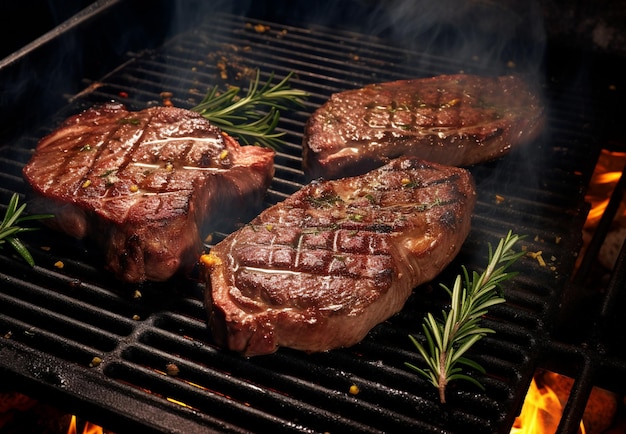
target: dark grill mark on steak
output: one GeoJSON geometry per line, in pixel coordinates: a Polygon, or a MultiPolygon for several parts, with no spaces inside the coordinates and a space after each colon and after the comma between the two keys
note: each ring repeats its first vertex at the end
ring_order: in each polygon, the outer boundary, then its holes
{"type": "Polygon", "coordinates": [[[382,165],[394,158],[409,154],[425,160],[453,166],[467,166],[498,158],[509,152],[512,147],[532,140],[540,134],[543,126],[543,109],[540,98],[528,84],[515,76],[485,77],[466,75],[449,75],[422,79],[406,80],[369,85],[362,88],[337,93],[312,114],[305,127],[303,143],[303,163],[308,179],[322,177],[328,179],[357,175],[382,165]]]}
{"type": "Polygon", "coordinates": [[[165,280],[178,271],[194,264],[202,248],[201,235],[227,220],[231,225],[257,212],[273,175],[273,151],[253,146],[242,146],[196,113],[183,109],[168,107],[156,107],[129,113],[122,104],[110,103],[89,109],[68,119],[57,129],[40,141],[31,160],[24,169],[24,176],[42,203],[41,208],[56,214],[56,218],[49,221],[54,227],[75,237],[93,239],[102,250],[107,267],[120,279],[133,282],[148,280],[165,280]]]}
{"type": "Polygon", "coordinates": [[[454,228],[457,224],[457,219],[454,213],[449,211],[446,211],[441,215],[440,220],[441,224],[451,228],[454,228]]]}
{"type": "Polygon", "coordinates": [[[473,182],[467,170],[430,163],[411,158],[402,158],[362,176],[331,181],[314,181],[282,202],[264,211],[247,225],[230,235],[200,260],[206,265],[206,304],[210,309],[209,322],[217,343],[247,355],[268,354],[283,346],[314,352],[354,344],[362,339],[372,327],[400,310],[414,287],[435,277],[456,255],[469,231],[475,196],[473,182]]]}

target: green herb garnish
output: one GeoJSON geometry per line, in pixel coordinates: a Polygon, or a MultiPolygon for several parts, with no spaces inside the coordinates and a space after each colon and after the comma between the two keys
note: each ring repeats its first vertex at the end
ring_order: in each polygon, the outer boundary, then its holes
{"type": "Polygon", "coordinates": [[[107,169],[109,170],[105,170],[102,174],[98,175],[100,178],[104,178],[107,177],[112,174],[118,171],[116,170],[118,169],[107,169]]]}
{"type": "Polygon", "coordinates": [[[429,367],[422,369],[406,361],[405,365],[427,378],[439,391],[440,402],[445,403],[445,392],[447,384],[454,380],[467,380],[484,389],[478,380],[464,373],[458,365],[464,365],[485,373],[481,365],[463,356],[471,346],[488,333],[494,333],[494,330],[480,326],[481,318],[486,314],[489,307],[505,302],[500,284],[518,273],[505,271],[525,253],[511,250],[521,237],[509,232],[505,238],[501,239],[495,251],[489,246],[489,263],[485,271],[481,274],[473,272],[471,278],[466,268],[462,267],[464,277],[458,274],[452,290],[441,283],[441,287],[452,297],[449,311],[443,311],[443,320],[438,320],[430,313],[424,318],[423,327],[427,343],[426,347],[410,334],[409,337],[429,367]]]}
{"type": "Polygon", "coordinates": [[[320,208],[334,207],[336,203],[342,203],[345,201],[337,194],[326,192],[321,195],[316,197],[310,196],[305,199],[311,204],[311,205],[315,207],[320,208]]]}
{"type": "Polygon", "coordinates": [[[139,125],[140,124],[140,120],[137,118],[123,118],[118,121],[118,124],[122,125],[126,125],[129,124],[135,126],[139,125]]]}
{"type": "Polygon", "coordinates": [[[8,242],[14,249],[29,265],[34,266],[34,260],[26,247],[17,236],[20,233],[36,230],[38,228],[23,227],[17,226],[22,222],[30,220],[36,220],[55,217],[51,214],[39,214],[24,216],[22,214],[26,208],[26,204],[18,205],[19,195],[15,192],[11,198],[3,219],[0,225],[0,248],[2,248],[4,243],[8,242]]]}
{"type": "Polygon", "coordinates": [[[285,143],[281,138],[286,133],[275,133],[274,130],[279,122],[280,110],[285,110],[291,105],[301,105],[308,95],[305,91],[291,89],[288,83],[294,72],[292,72],[276,85],[272,85],[274,74],[272,73],[266,83],[260,87],[260,71],[256,70],[256,78],[252,80],[245,96],[240,96],[241,87],[231,86],[226,92],[220,93],[217,86],[213,87],[199,104],[191,109],[197,112],[227,133],[237,137],[247,144],[254,143],[274,149],[285,143]]]}

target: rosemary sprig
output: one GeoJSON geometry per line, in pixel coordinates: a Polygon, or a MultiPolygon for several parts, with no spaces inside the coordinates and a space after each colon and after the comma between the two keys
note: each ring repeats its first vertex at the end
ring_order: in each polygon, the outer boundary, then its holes
{"type": "Polygon", "coordinates": [[[14,192],[10,200],[2,222],[0,224],[0,249],[6,241],[29,265],[34,266],[35,262],[27,248],[17,236],[19,234],[24,232],[36,230],[38,228],[25,227],[17,226],[23,222],[47,218],[52,218],[53,214],[46,214],[22,215],[27,205],[23,204],[18,207],[19,195],[14,192]]]}
{"type": "Polygon", "coordinates": [[[464,373],[459,364],[486,373],[482,366],[464,356],[468,349],[484,336],[495,331],[481,326],[481,318],[486,314],[489,307],[505,302],[500,284],[518,273],[505,271],[524,253],[511,250],[521,237],[510,232],[500,241],[494,253],[489,243],[489,263],[482,275],[475,272],[470,276],[466,268],[462,266],[463,276],[458,275],[452,289],[441,283],[441,287],[452,297],[449,311],[443,311],[443,320],[438,320],[429,312],[422,324],[427,343],[426,347],[410,334],[409,337],[429,367],[422,369],[408,362],[404,364],[424,376],[438,389],[441,403],[446,403],[445,393],[447,384],[454,380],[467,380],[484,389],[478,380],[464,373]]]}
{"type": "Polygon", "coordinates": [[[272,85],[274,73],[271,74],[267,82],[260,86],[260,72],[257,68],[256,78],[252,80],[244,97],[240,96],[241,87],[230,86],[227,91],[220,93],[216,85],[207,94],[200,103],[191,109],[197,112],[227,133],[238,137],[246,144],[253,143],[275,149],[285,142],[280,139],[285,133],[274,133],[279,120],[281,110],[285,110],[291,105],[301,105],[308,95],[305,91],[291,89],[288,83],[294,72],[290,72],[279,84],[272,85]]]}

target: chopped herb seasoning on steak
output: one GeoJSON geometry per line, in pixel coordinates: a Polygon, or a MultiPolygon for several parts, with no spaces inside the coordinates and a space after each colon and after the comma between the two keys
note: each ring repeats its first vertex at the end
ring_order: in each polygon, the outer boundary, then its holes
{"type": "Polygon", "coordinates": [[[35,193],[38,208],[55,213],[55,218],[45,222],[76,238],[89,238],[101,248],[106,265],[119,279],[131,282],[166,280],[178,271],[193,266],[202,250],[202,232],[226,219],[245,221],[258,212],[274,171],[273,161],[274,151],[254,146],[242,146],[198,114],[188,110],[170,107],[155,107],[131,113],[121,104],[109,103],[88,109],[66,120],[62,125],[40,141],[23,174],[35,193]]]}
{"type": "Polygon", "coordinates": [[[308,179],[322,177],[328,179],[357,175],[382,165],[391,159],[408,155],[450,166],[467,166],[499,158],[521,143],[529,142],[538,136],[542,130],[544,115],[540,96],[523,80],[515,76],[487,77],[460,74],[374,84],[334,94],[329,100],[314,112],[306,124],[303,143],[303,165],[308,179]]]}
{"type": "Polygon", "coordinates": [[[406,156],[361,176],[331,181],[314,181],[283,201],[267,209],[245,226],[231,234],[200,259],[207,284],[205,294],[213,336],[219,344],[248,356],[272,353],[280,346],[315,352],[357,344],[376,325],[401,310],[414,287],[436,277],[455,257],[469,232],[475,197],[474,183],[469,172],[461,168],[443,166],[406,156]]]}

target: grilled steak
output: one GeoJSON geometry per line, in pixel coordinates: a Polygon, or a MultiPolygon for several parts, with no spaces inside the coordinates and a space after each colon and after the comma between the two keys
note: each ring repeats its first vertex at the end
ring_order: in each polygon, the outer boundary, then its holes
{"type": "Polygon", "coordinates": [[[179,108],[156,107],[130,113],[122,104],[110,103],[91,108],[66,120],[61,126],[39,142],[32,158],[22,172],[39,199],[37,208],[55,213],[56,218],[48,220],[56,228],[74,237],[92,239],[103,250],[106,266],[120,279],[131,282],[167,280],[182,267],[196,263],[202,248],[201,233],[209,227],[218,224],[221,217],[249,219],[257,213],[273,175],[273,151],[255,146],[242,146],[196,113],[179,108]]]}
{"type": "Polygon", "coordinates": [[[475,196],[473,180],[466,169],[444,166],[410,157],[403,157],[362,176],[331,181],[314,181],[282,202],[267,209],[245,226],[231,234],[201,258],[207,283],[206,304],[209,309],[209,323],[215,339],[219,344],[248,356],[272,353],[280,346],[315,352],[353,345],[363,339],[369,330],[401,309],[414,287],[435,277],[457,254],[469,231],[475,196]]]}
{"type": "Polygon", "coordinates": [[[453,166],[466,166],[494,159],[506,154],[512,147],[536,138],[543,127],[543,109],[538,95],[521,79],[513,76],[483,77],[468,75],[452,75],[367,85],[363,88],[337,93],[313,113],[306,125],[303,143],[303,162],[306,175],[310,179],[321,177],[329,179],[360,174],[386,163],[390,159],[405,155],[411,155],[426,160],[453,166]]]}

